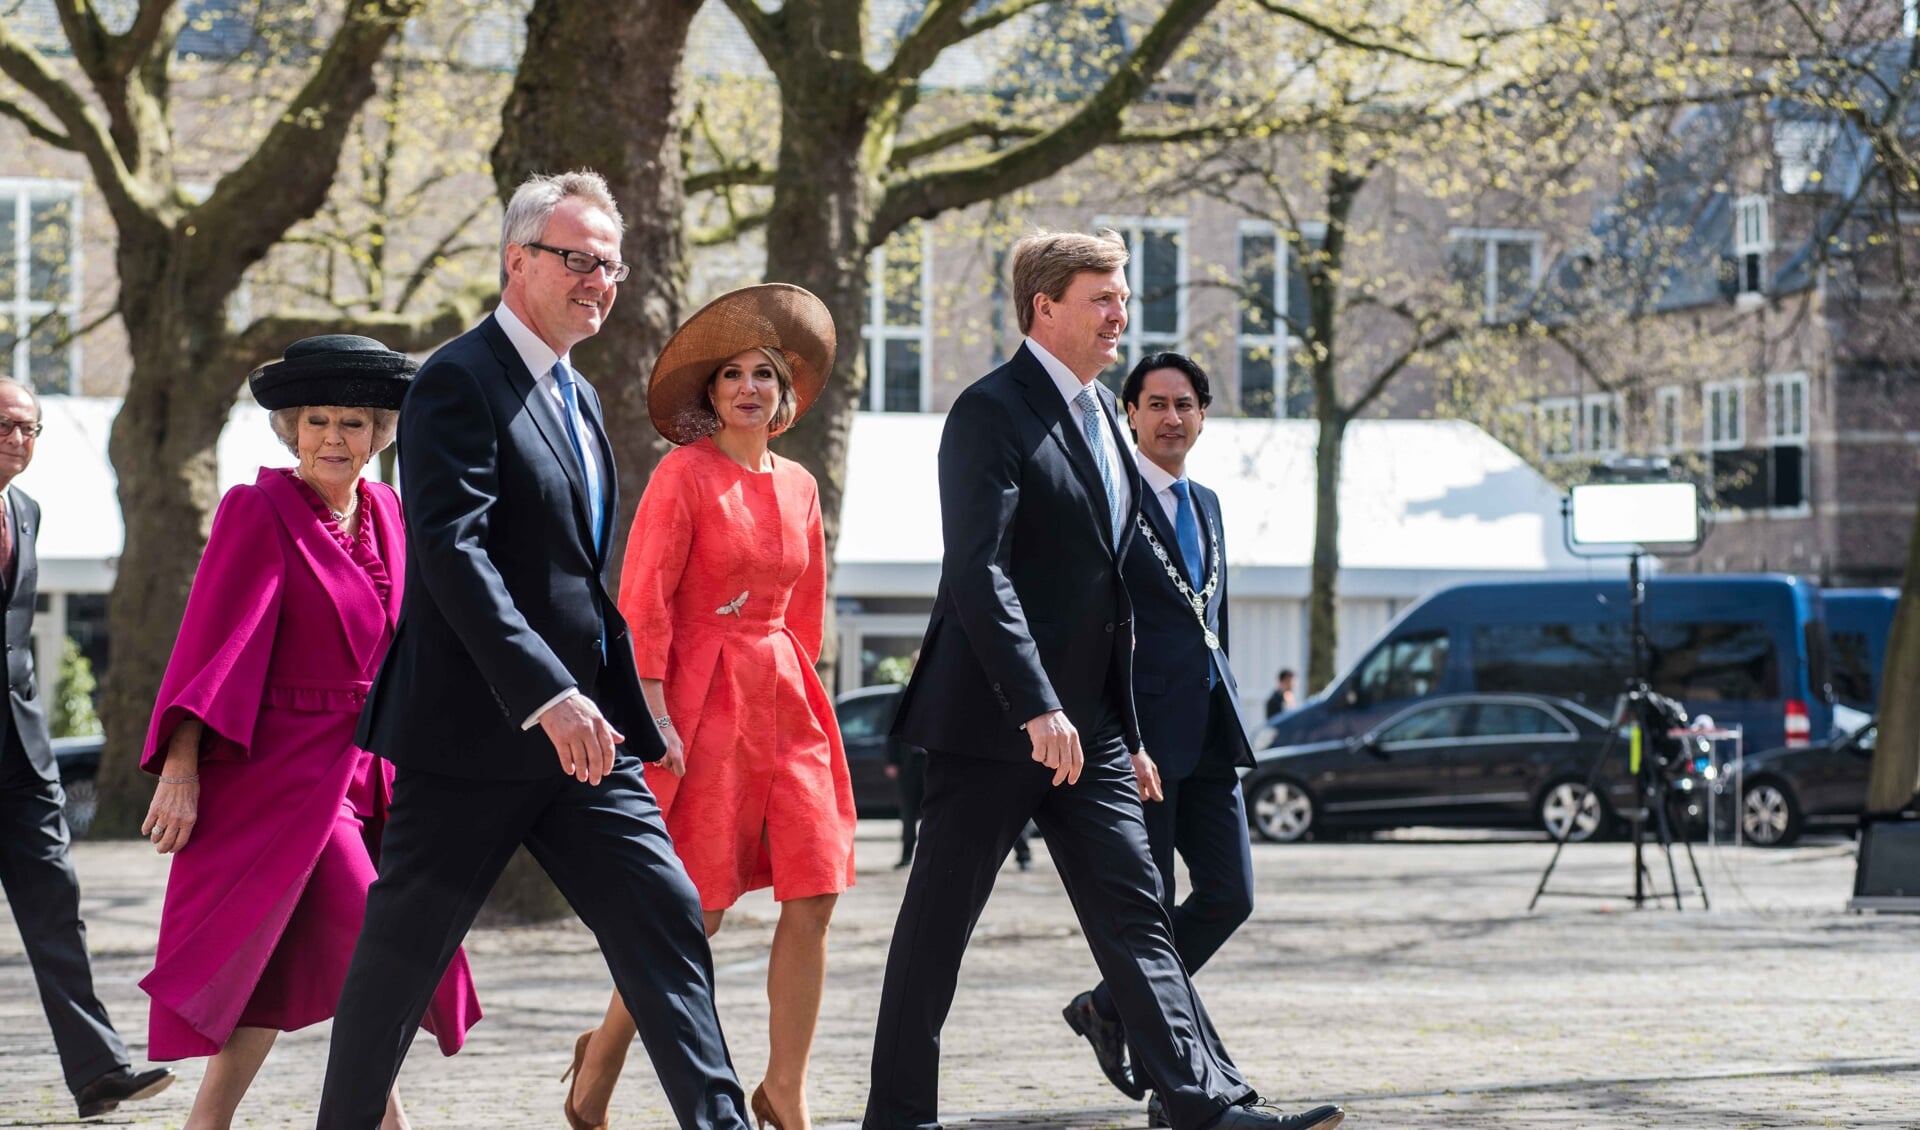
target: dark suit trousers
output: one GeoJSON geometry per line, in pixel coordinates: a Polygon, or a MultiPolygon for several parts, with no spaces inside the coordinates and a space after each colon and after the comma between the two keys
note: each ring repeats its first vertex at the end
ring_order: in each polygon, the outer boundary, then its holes
{"type": "Polygon", "coordinates": [[[389,1092],[437,984],[514,850],[523,842],[597,938],[681,1127],[745,1129],[746,1107],[714,1008],[712,963],[695,890],[673,851],[659,809],[642,778],[638,760],[622,754],[598,787],[560,774],[538,781],[475,781],[400,768],[363,926],[335,1018],[318,1122],[322,1130],[372,1130],[381,1120],[389,1092]]]}
{"type": "MultiPolygon", "coordinates": [[[[1176,948],[1189,974],[1198,972],[1252,913],[1254,882],[1244,801],[1221,727],[1236,724],[1230,705],[1217,700],[1227,692],[1216,684],[1210,706],[1205,748],[1192,774],[1179,780],[1163,780],[1164,801],[1142,804],[1150,847],[1170,912],[1176,948]],[[1192,890],[1175,906],[1175,852],[1187,865],[1192,890]]],[[[1104,982],[1094,990],[1096,1007],[1106,1016],[1118,1015],[1109,988],[1104,982]]]]}
{"type": "Polygon", "coordinates": [[[1178,1130],[1194,1130],[1252,1092],[1224,1051],[1175,950],[1125,745],[1116,725],[1086,744],[1086,766],[1077,784],[1053,787],[1051,771],[1038,764],[930,752],[920,842],[894,932],[882,991],[865,1130],[937,1128],[939,1035],[953,1000],[964,949],[1015,838],[1030,817],[1038,824],[1126,1028],[1161,1089],[1170,1120],[1178,1130]]]}
{"type": "Polygon", "coordinates": [[[62,814],[63,792],[58,782],[44,779],[29,761],[14,729],[8,725],[0,747],[0,883],[15,918],[53,1035],[67,1085],[74,1093],[100,1076],[131,1063],[127,1047],[114,1030],[94,990],[84,924],[79,913],[79,885],[69,857],[70,834],[62,814]]]}

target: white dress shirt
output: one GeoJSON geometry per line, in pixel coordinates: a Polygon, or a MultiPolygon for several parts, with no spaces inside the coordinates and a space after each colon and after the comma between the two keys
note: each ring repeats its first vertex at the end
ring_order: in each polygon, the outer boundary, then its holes
{"type": "MultiPolygon", "coordinates": [[[[1084,382],[1046,349],[1030,337],[1025,339],[1025,345],[1042,364],[1065,401],[1075,426],[1084,437],[1085,417],[1075,400],[1091,382],[1084,382]]],[[[1131,505],[1131,489],[1125,462],[1113,429],[1104,426],[1101,433],[1103,438],[1102,448],[1111,478],[1119,494],[1118,503],[1124,513],[1131,505]]],[[[1096,390],[1094,403],[1099,404],[1100,399],[1096,390]]]]}
{"type": "Polygon", "coordinates": [[[1169,526],[1177,529],[1177,500],[1172,489],[1176,479],[1150,459],[1136,447],[1134,451],[1135,461],[1147,490],[1160,504],[1166,516],[1169,526]]]}
{"type": "MultiPolygon", "coordinates": [[[[502,301],[492,314],[535,379],[536,386],[552,398],[556,412],[563,422],[567,420],[568,410],[552,371],[555,362],[567,360],[559,356],[515,315],[506,303],[502,301]]],[[[573,423],[581,437],[587,475],[597,477],[601,474],[596,444],[582,417],[575,415],[573,423]]],[[[538,708],[522,722],[522,730],[529,730],[538,724],[541,717],[554,706],[579,693],[577,686],[567,688],[538,708]]]]}

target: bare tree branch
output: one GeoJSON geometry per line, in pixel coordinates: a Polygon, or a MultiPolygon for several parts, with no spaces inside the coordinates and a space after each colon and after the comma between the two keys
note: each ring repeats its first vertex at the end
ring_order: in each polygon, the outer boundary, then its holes
{"type": "Polygon", "coordinates": [[[883,86],[890,88],[917,81],[945,50],[964,37],[964,18],[972,0],[932,0],[924,9],[918,22],[900,42],[891,61],[879,76],[883,86]]]}
{"type": "Polygon", "coordinates": [[[967,21],[959,38],[963,40],[977,36],[1048,2],[1048,0],[1007,0],[972,20],[967,21]]]}
{"type": "Polygon", "coordinates": [[[99,115],[74,87],[55,72],[48,60],[0,17],[0,74],[6,75],[44,105],[59,120],[72,144],[71,148],[86,157],[97,185],[125,235],[154,224],[151,209],[99,115]]]}
{"type": "Polygon", "coordinates": [[[699,229],[690,233],[689,242],[692,246],[703,247],[722,245],[734,241],[747,232],[765,227],[771,212],[763,210],[732,218],[728,223],[713,228],[699,229]]]}
{"type": "Polygon", "coordinates": [[[782,21],[780,13],[768,13],[759,6],[756,0],[724,0],[726,7],[742,26],[768,66],[778,77],[784,69],[785,57],[780,40],[779,25],[782,21]]]}
{"type": "Polygon", "coordinates": [[[63,133],[34,114],[27,108],[7,99],[0,99],[0,115],[12,119],[21,124],[32,137],[46,144],[69,151],[79,151],[79,144],[70,136],[63,133]]]}
{"type": "Polygon", "coordinates": [[[756,160],[750,159],[716,168],[688,174],[684,182],[684,189],[689,195],[697,193],[737,187],[767,187],[773,184],[775,170],[756,160]]]}
{"type": "Polygon", "coordinates": [[[234,369],[251,368],[264,361],[278,357],[287,344],[302,338],[333,333],[349,333],[372,337],[400,352],[417,352],[438,345],[465,331],[498,302],[497,292],[482,293],[478,290],[460,295],[433,312],[416,316],[382,313],[356,315],[323,313],[264,316],[255,320],[233,338],[226,352],[234,369]]]}
{"type": "Polygon", "coordinates": [[[1043,127],[1019,123],[982,119],[962,123],[896,146],[891,157],[892,167],[904,169],[914,163],[971,140],[985,139],[999,141],[1037,137],[1045,131],[1043,127]]]}
{"type": "Polygon", "coordinates": [[[1255,4],[1269,12],[1302,25],[1343,45],[1365,52],[1392,55],[1423,64],[1456,70],[1467,69],[1473,62],[1444,59],[1416,49],[1373,38],[1335,25],[1278,0],[1252,0],[1255,4]]]}

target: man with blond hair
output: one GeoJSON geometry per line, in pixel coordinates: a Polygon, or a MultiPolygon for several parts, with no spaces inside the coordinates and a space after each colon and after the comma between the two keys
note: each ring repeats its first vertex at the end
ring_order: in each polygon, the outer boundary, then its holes
{"type": "Polygon", "coordinates": [[[919,661],[901,701],[894,734],[928,751],[920,840],[890,948],[875,1042],[865,1130],[928,1130],[937,1127],[939,1044],[967,941],[1015,838],[1029,818],[1038,823],[1124,1026],[1110,1036],[1135,1050],[1134,1074],[1153,1085],[1175,1130],[1330,1130],[1343,1116],[1333,1105],[1290,1117],[1264,1107],[1226,1054],[1177,954],[1149,847],[1132,757],[1141,748],[1132,695],[1133,611],[1119,571],[1135,529],[1142,488],[1112,393],[1095,379],[1116,362],[1128,317],[1127,249],[1116,234],[1033,234],[1014,246],[1012,277],[1023,343],[1011,360],[964,391],[950,411],[937,459],[944,546],[942,578],[919,661]]]}
{"type": "MultiPolygon", "coordinates": [[[[569,362],[570,348],[598,333],[628,268],[619,258],[624,225],[602,177],[579,172],[530,178],[513,194],[502,225],[502,304],[478,326],[442,348],[419,370],[402,408],[398,438],[406,532],[405,588],[397,632],[364,705],[357,742],[398,767],[374,883],[334,1023],[318,1123],[324,1130],[372,1130],[434,988],[496,880],[520,845],[527,847],[596,937],[680,1127],[745,1130],[746,1108],[713,1005],[714,974],[696,892],[677,856],[639,765],[665,751],[641,693],[627,627],[604,584],[618,484],[596,394],[569,362]]],[[[525,1118],[500,1113],[494,1125],[526,1124],[525,1118]]]]}

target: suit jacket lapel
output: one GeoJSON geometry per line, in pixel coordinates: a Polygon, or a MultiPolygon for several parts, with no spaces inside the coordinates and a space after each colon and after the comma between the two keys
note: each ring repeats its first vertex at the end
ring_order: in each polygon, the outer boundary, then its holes
{"type": "Polygon", "coordinates": [[[307,499],[279,470],[263,469],[255,483],[267,496],[295,546],[339,612],[338,620],[357,665],[363,670],[371,667],[383,637],[379,627],[387,624],[389,610],[382,605],[369,577],[321,524],[307,499]]]}
{"type": "MultiPolygon", "coordinates": [[[[577,520],[582,531],[591,531],[591,517],[584,475],[554,397],[541,388],[495,318],[490,315],[482,323],[482,329],[518,398],[524,403],[572,486],[577,520]]],[[[586,542],[590,555],[594,550],[594,539],[589,535],[586,542]]]]}
{"type": "MultiPolygon", "coordinates": [[[[1131,446],[1120,424],[1121,415],[1117,399],[1105,385],[1096,382],[1096,399],[1104,406],[1109,442],[1128,483],[1130,505],[1123,521],[1119,545],[1115,549],[1116,558],[1123,557],[1130,545],[1134,535],[1135,525],[1134,516],[1140,512],[1143,505],[1144,483],[1134,460],[1126,455],[1131,446]]],[[[1104,500],[1104,485],[1101,485],[1101,496],[1104,500]]]]}
{"type": "Polygon", "coordinates": [[[1090,445],[1075,425],[1070,411],[1043,365],[1023,344],[1015,357],[1023,363],[1018,371],[1030,405],[1049,426],[1049,434],[1065,455],[1081,483],[1089,517],[1103,533],[1102,541],[1112,553],[1110,521],[1104,486],[1098,472],[1090,445]]]}
{"type": "Polygon", "coordinates": [[[25,497],[14,491],[9,491],[8,503],[12,510],[15,546],[13,568],[6,580],[9,601],[31,587],[37,573],[37,505],[30,505],[25,497]]]}
{"type": "Polygon", "coordinates": [[[601,404],[596,390],[582,378],[578,385],[585,393],[581,401],[582,415],[586,423],[589,441],[595,444],[598,455],[598,466],[602,480],[603,518],[606,528],[601,534],[596,556],[603,564],[613,539],[613,530],[618,508],[618,480],[610,439],[605,430],[601,404]]]}

